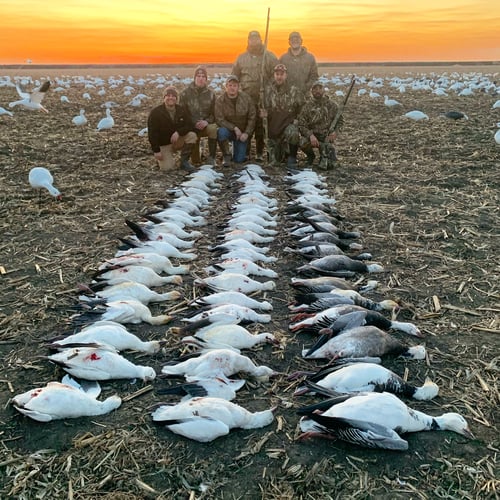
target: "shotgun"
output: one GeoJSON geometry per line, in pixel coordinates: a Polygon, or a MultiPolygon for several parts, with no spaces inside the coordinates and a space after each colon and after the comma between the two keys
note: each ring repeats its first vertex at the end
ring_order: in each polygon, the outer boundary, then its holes
{"type": "Polygon", "coordinates": [[[342,115],[348,100],[355,84],[355,76],[353,75],[346,95],[343,102],[339,108],[329,128],[329,134],[333,133],[334,132],[339,120],[342,115]]]}

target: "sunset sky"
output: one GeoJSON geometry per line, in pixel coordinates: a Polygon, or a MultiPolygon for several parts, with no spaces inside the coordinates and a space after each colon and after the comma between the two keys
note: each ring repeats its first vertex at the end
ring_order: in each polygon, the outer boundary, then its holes
{"type": "Polygon", "coordinates": [[[267,8],[271,6],[269,47],[278,57],[287,50],[289,31],[301,31],[304,45],[316,56],[318,62],[457,61],[500,60],[500,2],[489,0],[364,0],[358,1],[306,0],[250,1],[228,0],[180,1],[150,0],[135,1],[121,0],[0,0],[0,12],[3,20],[0,32],[0,64],[24,64],[28,59],[34,64],[122,64],[232,63],[237,55],[245,50],[248,31],[256,29],[265,34],[267,8]]]}

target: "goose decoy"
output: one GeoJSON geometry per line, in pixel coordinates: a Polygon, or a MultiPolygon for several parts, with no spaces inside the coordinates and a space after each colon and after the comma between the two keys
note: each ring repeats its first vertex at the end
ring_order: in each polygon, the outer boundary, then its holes
{"type": "Polygon", "coordinates": [[[341,331],[337,336],[331,338],[325,342],[325,337],[320,337],[319,341],[312,348],[303,350],[302,354],[305,359],[332,359],[354,357],[380,357],[387,354],[400,355],[415,359],[425,359],[426,353],[425,348],[421,345],[410,347],[404,344],[397,339],[386,332],[374,326],[360,326],[341,331]]]}
{"type": "Polygon", "coordinates": [[[97,127],[97,131],[100,131],[109,129],[113,128],[113,127],[115,123],[113,117],[111,116],[111,112],[110,108],[106,108],[106,117],[102,118],[98,123],[97,127]]]}
{"type": "Polygon", "coordinates": [[[128,281],[132,281],[143,284],[149,287],[153,286],[161,286],[165,284],[182,284],[182,277],[179,275],[161,276],[149,267],[141,265],[129,265],[110,270],[104,269],[94,274],[93,278],[97,281],[103,281],[110,285],[114,285],[128,281]]]}
{"type": "Polygon", "coordinates": [[[297,388],[294,395],[298,395],[310,393],[330,397],[334,396],[333,392],[338,393],[369,392],[388,392],[401,395],[419,400],[429,400],[437,396],[439,389],[435,383],[428,380],[420,387],[410,384],[390,370],[379,364],[360,362],[324,369],[307,377],[304,381],[305,385],[297,388]]]}
{"type": "Polygon", "coordinates": [[[254,334],[250,333],[247,329],[240,325],[236,324],[224,324],[218,323],[200,329],[195,332],[194,336],[184,337],[183,340],[184,343],[193,343],[204,349],[220,348],[249,349],[259,344],[265,343],[278,344],[273,334],[266,332],[254,334]]]}
{"type": "Polygon", "coordinates": [[[346,255],[330,255],[317,259],[315,259],[304,265],[297,268],[298,273],[316,274],[314,275],[320,274],[332,276],[351,276],[355,273],[379,273],[384,271],[384,268],[378,264],[367,264],[361,261],[352,259],[346,255]]]}
{"type": "Polygon", "coordinates": [[[151,268],[155,273],[165,273],[170,275],[187,274],[189,271],[189,266],[184,265],[174,266],[168,257],[151,252],[145,253],[136,253],[128,255],[123,255],[119,257],[115,257],[107,260],[97,268],[99,271],[115,269],[121,267],[132,266],[137,265],[151,268]]]}
{"type": "Polygon", "coordinates": [[[161,372],[165,375],[175,376],[211,378],[216,377],[229,377],[239,372],[244,372],[256,378],[266,380],[277,372],[264,365],[258,366],[249,358],[234,351],[229,349],[214,349],[193,358],[177,363],[168,364],[162,367],[161,372]]]}
{"type": "Polygon", "coordinates": [[[398,101],[394,99],[390,99],[387,94],[384,97],[384,102],[385,106],[391,107],[399,105],[401,105],[402,104],[398,101]]]}
{"type": "Polygon", "coordinates": [[[48,347],[51,349],[60,350],[70,347],[75,344],[98,344],[112,346],[116,351],[131,350],[152,354],[156,354],[164,343],[161,341],[143,341],[133,334],[128,331],[122,324],[109,321],[104,321],[95,323],[83,328],[80,332],[71,335],[54,338],[49,340],[48,347]]]}
{"type": "Polygon", "coordinates": [[[181,403],[195,397],[215,397],[230,401],[236,397],[236,392],[245,385],[246,380],[238,380],[226,379],[217,378],[207,378],[193,379],[192,381],[175,385],[167,388],[157,389],[156,393],[160,395],[177,395],[182,396],[181,403]]]}
{"type": "Polygon", "coordinates": [[[43,167],[35,167],[30,170],[28,179],[31,186],[35,189],[39,189],[39,200],[41,196],[41,190],[45,189],[57,200],[62,200],[62,195],[58,189],[53,186],[54,179],[52,175],[49,170],[43,167]]]}
{"type": "Polygon", "coordinates": [[[128,323],[137,324],[144,322],[154,325],[159,325],[167,323],[173,319],[172,316],[166,315],[153,316],[147,306],[136,300],[132,299],[122,299],[124,300],[113,301],[91,308],[82,303],[78,308],[85,309],[85,313],[77,315],[72,318],[73,323],[78,324],[85,324],[91,321],[95,320],[96,316],[105,321],[112,321],[122,324],[128,323]]]}
{"type": "Polygon", "coordinates": [[[35,89],[31,92],[25,92],[21,89],[19,85],[16,85],[16,89],[21,99],[17,101],[10,102],[8,107],[12,108],[18,105],[31,110],[40,110],[48,113],[48,111],[41,103],[47,92],[50,86],[50,81],[47,80],[39,87],[35,89]]]}
{"type": "Polygon", "coordinates": [[[134,379],[138,378],[144,381],[153,381],[156,377],[155,370],[151,367],[136,365],[126,359],[109,346],[103,347],[78,347],[65,349],[54,354],[44,357],[46,359],[60,366],[71,375],[80,379],[91,380],[134,379]]]}
{"type": "Polygon", "coordinates": [[[100,393],[100,387],[98,383],[93,384],[85,383],[78,384],[67,375],[60,382],[49,382],[45,387],[33,389],[22,394],[16,395],[12,400],[13,407],[23,414],[39,422],[47,422],[60,419],[104,415],[118,408],[121,404],[121,398],[117,396],[111,396],[103,401],[96,400],[100,393]]]}
{"type": "Polygon", "coordinates": [[[195,279],[194,282],[197,285],[209,288],[216,291],[237,291],[246,294],[258,291],[274,290],[276,286],[275,282],[271,280],[264,282],[260,282],[242,274],[229,272],[224,272],[215,276],[195,279]]]}
{"type": "Polygon", "coordinates": [[[242,258],[229,258],[209,266],[204,269],[208,272],[221,272],[223,271],[246,275],[262,276],[272,278],[277,278],[279,274],[270,269],[263,267],[248,259],[242,258]]]}
{"type": "Polygon", "coordinates": [[[86,125],[88,121],[86,117],[85,116],[85,109],[80,109],[79,115],[74,116],[72,119],[72,123],[76,126],[81,126],[86,125]]]}
{"type": "Polygon", "coordinates": [[[399,434],[431,430],[449,430],[469,438],[474,437],[470,430],[466,421],[462,416],[456,413],[446,413],[440,416],[433,416],[410,408],[396,396],[386,392],[380,393],[363,393],[355,395],[346,395],[325,402],[321,407],[327,411],[320,413],[316,404],[302,409],[297,413],[307,416],[300,421],[301,430],[306,433],[304,437],[309,436],[332,436],[350,443],[371,448],[378,448],[396,450],[408,450],[408,442],[401,438],[399,434]]]}
{"type": "Polygon", "coordinates": [[[230,290],[232,291],[224,291],[215,293],[194,299],[191,304],[216,306],[226,304],[233,304],[254,309],[254,310],[271,311],[273,308],[272,304],[266,301],[258,301],[241,292],[230,290]]]}
{"type": "Polygon", "coordinates": [[[269,425],[274,419],[273,409],[252,413],[240,406],[221,398],[202,397],[193,399],[170,406],[163,405],[156,409],[152,414],[153,421],[166,426],[170,431],[191,439],[202,442],[209,442],[221,436],[226,435],[234,428],[251,429],[259,428],[269,425]]]}
{"type": "MultiPolygon", "coordinates": [[[[93,293],[98,297],[107,301],[105,302],[110,302],[118,300],[133,299],[138,301],[147,306],[151,302],[174,301],[180,299],[182,295],[178,290],[163,293],[159,293],[152,290],[145,285],[132,281],[126,281],[115,285],[108,285],[104,282],[92,284],[88,287],[82,287],[84,291],[89,291],[93,293]]],[[[93,301],[85,296],[80,296],[79,299],[84,301],[86,300],[93,301]]]]}
{"type": "Polygon", "coordinates": [[[428,115],[418,110],[412,110],[414,111],[407,112],[404,116],[413,120],[418,121],[423,120],[427,120],[429,119],[428,115]]]}

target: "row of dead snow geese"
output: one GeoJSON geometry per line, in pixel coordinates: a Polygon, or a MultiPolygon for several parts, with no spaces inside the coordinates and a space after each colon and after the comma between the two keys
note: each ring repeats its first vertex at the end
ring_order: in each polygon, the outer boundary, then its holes
{"type": "MultiPolygon", "coordinates": [[[[376,285],[371,280],[361,289],[345,279],[361,274],[383,272],[382,266],[369,262],[371,255],[362,252],[358,232],[342,230],[342,218],[337,212],[324,180],[310,169],[287,175],[288,193],[292,199],[286,208],[289,235],[295,240],[286,250],[310,260],[296,270],[300,277],[290,280],[297,299],[288,307],[294,315],[288,329],[295,334],[314,333],[318,339],[302,353],[305,359],[328,359],[333,366],[306,374],[294,373],[290,378],[303,377],[295,394],[329,395],[330,399],[300,409],[300,427],[305,435],[330,435],[363,446],[404,450],[409,446],[399,433],[445,428],[470,437],[466,421],[458,413],[434,417],[410,409],[394,393],[423,400],[434,398],[439,388],[429,380],[421,387],[413,386],[379,364],[381,356],[391,353],[421,360],[426,355],[423,346],[408,346],[385,331],[392,328],[417,337],[422,335],[414,324],[387,319],[383,312],[394,310],[397,304],[390,300],[376,301],[360,295],[376,285]]],[[[185,325],[174,330],[184,335],[183,344],[196,350],[187,359],[173,360],[162,366],[162,377],[184,377],[184,383],[157,390],[160,394],[183,395],[177,404],[162,404],[152,412],[152,419],[176,433],[205,443],[226,434],[233,428],[258,428],[272,423],[275,408],[252,412],[232,402],[245,381],[230,378],[243,373],[263,381],[278,373],[270,366],[259,365],[239,351],[264,343],[279,343],[271,332],[252,333],[243,325],[271,323],[272,303],[249,295],[274,292],[276,272],[265,266],[278,258],[270,254],[270,244],[286,223],[278,218],[278,201],[272,195],[275,188],[269,185],[260,166],[248,165],[236,176],[240,188],[223,232],[209,249],[216,259],[204,269],[208,276],[195,278],[194,284],[210,293],[195,298],[189,305],[202,309],[183,319],[185,325]]],[[[123,378],[156,379],[154,368],[132,364],[118,352],[130,349],[152,354],[160,351],[163,341],[143,341],[129,332],[122,324],[144,322],[161,325],[173,319],[168,314],[153,316],[146,304],[180,299],[178,290],[159,294],[148,287],[182,283],[182,275],[189,272],[189,265],[173,265],[170,258],[189,261],[196,259],[194,239],[201,237],[207,210],[219,188],[220,174],[205,166],[171,192],[175,199],[142,223],[125,221],[134,234],[121,240],[127,248],[117,252],[114,257],[103,262],[81,300],[82,313],[72,319],[82,329],[71,336],[52,340],[49,345],[58,352],[46,357],[63,368],[69,375],[95,383],[75,382],[67,378],[13,398],[16,409],[39,421],[105,413],[120,406],[117,395],[99,403],[96,381],[123,378]]]]}

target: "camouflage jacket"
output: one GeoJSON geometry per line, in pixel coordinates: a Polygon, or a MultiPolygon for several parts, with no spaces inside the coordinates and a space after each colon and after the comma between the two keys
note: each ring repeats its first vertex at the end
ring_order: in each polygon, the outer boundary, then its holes
{"type": "Polygon", "coordinates": [[[265,109],[270,113],[274,111],[287,111],[297,117],[304,102],[304,97],[301,91],[295,86],[290,85],[287,81],[279,87],[274,80],[271,83],[266,86],[264,105],[265,109]]]}
{"type": "Polygon", "coordinates": [[[197,87],[193,82],[181,92],[179,102],[180,105],[186,107],[188,110],[194,123],[201,119],[205,120],[209,123],[215,123],[215,117],[214,111],[215,103],[215,93],[207,87],[197,87]]]}
{"type": "Polygon", "coordinates": [[[280,57],[279,62],[285,64],[287,71],[287,80],[290,84],[298,87],[303,93],[307,93],[311,89],[312,85],[318,78],[318,70],[315,58],[312,54],[308,52],[306,48],[302,47],[298,56],[293,55],[290,49],[280,57]]]}
{"type": "Polygon", "coordinates": [[[240,91],[237,97],[233,99],[229,98],[225,92],[216,99],[215,106],[215,114],[216,122],[219,127],[224,127],[232,131],[237,127],[244,133],[247,133],[250,137],[254,130],[256,118],[256,107],[249,95],[240,91]]]}
{"type": "MultiPolygon", "coordinates": [[[[312,98],[306,101],[299,115],[298,121],[300,134],[307,139],[313,134],[317,136],[324,136],[328,135],[330,126],[336,115],[338,107],[334,101],[330,100],[328,96],[324,95],[321,99],[312,98]]],[[[344,122],[343,117],[341,116],[334,130],[340,130],[344,122]]]]}
{"type": "MultiPolygon", "coordinates": [[[[232,69],[231,73],[239,78],[241,90],[250,95],[256,105],[259,101],[261,77],[262,58],[264,57],[264,49],[263,45],[261,51],[254,53],[247,51],[239,55],[232,69]]],[[[272,80],[274,68],[278,61],[277,57],[271,52],[267,50],[265,52],[264,79],[264,86],[272,80]]]]}

